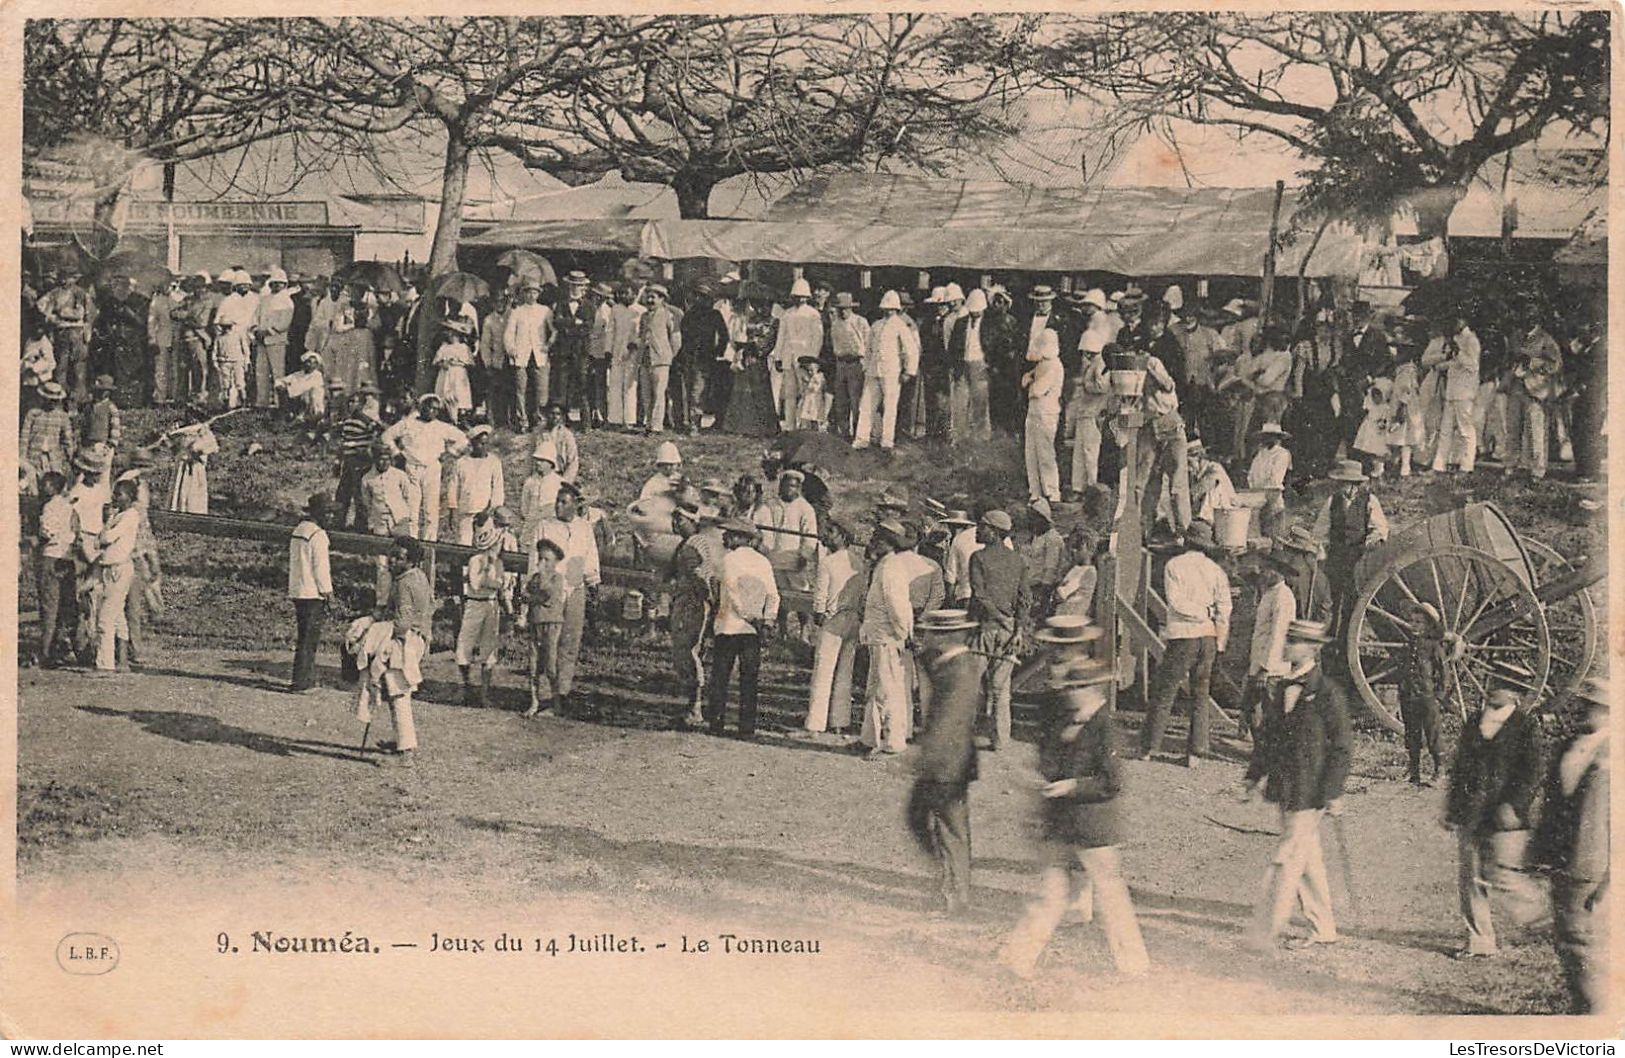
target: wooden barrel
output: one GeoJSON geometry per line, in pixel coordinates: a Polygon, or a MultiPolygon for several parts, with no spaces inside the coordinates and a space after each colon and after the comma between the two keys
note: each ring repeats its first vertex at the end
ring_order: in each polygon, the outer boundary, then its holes
{"type": "Polygon", "coordinates": [[[1514,528],[1503,512],[1493,503],[1479,502],[1451,511],[1441,513],[1390,532],[1389,540],[1366,552],[1357,568],[1356,582],[1363,588],[1367,578],[1396,555],[1419,557],[1446,545],[1461,544],[1487,552],[1515,571],[1526,585],[1533,587],[1535,582],[1532,564],[1514,528]]]}

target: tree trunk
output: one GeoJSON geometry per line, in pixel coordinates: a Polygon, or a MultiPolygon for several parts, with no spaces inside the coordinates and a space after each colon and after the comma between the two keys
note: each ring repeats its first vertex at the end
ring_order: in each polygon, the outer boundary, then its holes
{"type": "Polygon", "coordinates": [[[81,244],[81,249],[98,263],[109,257],[117,250],[121,235],[120,229],[122,221],[120,210],[124,188],[120,185],[110,192],[98,197],[94,204],[92,222],[88,236],[81,244]]]}
{"type": "MultiPolygon", "coordinates": [[[[472,149],[458,129],[448,129],[439,212],[427,268],[430,277],[457,270],[458,247],[472,149]]],[[[413,338],[416,344],[416,388],[419,393],[431,392],[434,386],[433,339],[440,322],[438,306],[427,299],[417,315],[417,331],[413,338]]]]}
{"type": "Polygon", "coordinates": [[[1467,193],[1466,187],[1457,185],[1440,185],[1423,190],[1409,197],[1409,204],[1414,212],[1419,236],[1425,240],[1438,238],[1444,241],[1445,253],[1439,260],[1432,275],[1426,278],[1441,279],[1447,277],[1449,272],[1448,241],[1448,228],[1451,215],[1455,207],[1467,193]]]}
{"type": "Polygon", "coordinates": [[[678,198],[680,215],[684,219],[706,219],[709,215],[709,198],[718,181],[712,175],[687,172],[679,172],[674,178],[671,185],[678,198]]]}

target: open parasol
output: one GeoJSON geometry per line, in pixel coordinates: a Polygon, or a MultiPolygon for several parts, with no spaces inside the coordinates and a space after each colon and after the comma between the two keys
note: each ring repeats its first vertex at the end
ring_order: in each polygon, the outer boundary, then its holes
{"type": "Polygon", "coordinates": [[[434,296],[460,302],[471,302],[488,296],[490,292],[489,284],[478,276],[465,272],[457,271],[435,277],[431,284],[431,289],[434,296]]]}
{"type": "Polygon", "coordinates": [[[531,282],[538,286],[557,285],[557,275],[551,263],[545,258],[531,251],[520,249],[510,249],[497,258],[498,265],[509,270],[514,280],[531,282]]]}
{"type": "Polygon", "coordinates": [[[388,291],[399,294],[404,290],[404,284],[398,271],[394,266],[384,262],[374,261],[356,261],[339,269],[333,277],[347,284],[363,284],[375,291],[388,291]]]}

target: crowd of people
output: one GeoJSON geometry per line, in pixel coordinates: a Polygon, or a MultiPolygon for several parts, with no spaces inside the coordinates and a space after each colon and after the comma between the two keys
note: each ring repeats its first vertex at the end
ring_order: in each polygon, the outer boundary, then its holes
{"type": "MultiPolygon", "coordinates": [[[[312,690],[333,587],[328,530],[347,528],[393,538],[376,571],[373,607],[343,633],[362,723],[387,708],[395,730],[392,760],[410,766],[419,745],[413,711],[439,608],[424,559],[443,529],[474,552],[461,567],[455,657],[470,704],[490,704],[504,637],[517,633],[528,659],[527,716],[590,714],[575,676],[611,527],[582,497],[580,430],[834,431],[856,448],[894,448],[899,435],[967,445],[1020,426],[1030,495],[1022,508],[950,509],[889,492],[864,521],[836,517],[819,468],[774,459],[734,482],[687,480],[677,443],[663,439],[636,504],[641,554],[657,559],[679,705],[673,723],[723,735],[737,671],[736,733],[757,733],[762,645],[775,634],[805,643],[813,663],[799,738],[859,745],[869,761],[909,755],[918,779],[908,814],[913,831],[942,863],[945,905],[958,912],[970,901],[968,791],[979,754],[1008,747],[1014,687],[1040,686],[1046,702],[1039,753],[1053,858],[1036,901],[1003,950],[1004,965],[1028,975],[1068,906],[1097,909],[1119,970],[1143,971],[1148,961],[1117,859],[1123,778],[1105,686],[1120,676],[1095,615],[1099,566],[1116,511],[1112,488],[1127,445],[1121,402],[1133,396],[1146,527],[1166,522],[1169,556],[1160,568],[1166,649],[1151,677],[1137,755],[1157,758],[1180,689],[1191,692],[1185,764],[1210,758],[1207,697],[1236,711],[1253,746],[1245,790],[1279,804],[1283,831],[1248,938],[1272,947],[1298,904],[1312,928],[1303,945],[1338,941],[1317,835],[1322,815],[1339,816],[1351,747],[1344,677],[1319,649],[1346,632],[1359,557],[1389,530],[1370,480],[1388,472],[1473,471],[1481,434],[1512,470],[1545,474],[1552,440],[1594,467],[1601,329],[1581,325],[1565,351],[1531,316],[1500,375],[1486,371],[1482,344],[1459,314],[1440,316],[1426,341],[1388,338],[1359,304],[1350,350],[1334,355],[1326,313],[1312,312],[1294,335],[1244,302],[1187,306],[1177,285],[1152,302],[1142,290],[1027,291],[1028,315],[1004,289],[933,289],[918,318],[905,291],[880,291],[871,321],[852,294],[797,278],[786,298],[735,275],[691,284],[679,309],[662,283],[608,285],[572,271],[552,298],[526,280],[482,306],[445,302],[429,358],[435,382],[423,392],[414,318],[427,294],[398,299],[336,284],[310,305],[299,278],[229,269],[216,284],[200,274],[137,311],[128,283],[98,301],[69,274],[25,309],[23,486],[34,515],[43,666],[74,656],[104,674],[140,661],[144,624],[163,596],[145,477],[159,453],[124,436],[119,400],[183,404],[186,422],[160,438],[175,461],[168,508],[207,514],[213,418],[250,403],[284,408],[337,454],[337,492],[313,495],[288,544],[288,593],[297,615],[292,689],[312,690]],[[1237,689],[1214,663],[1229,647],[1233,589],[1213,523],[1237,498],[1225,463],[1268,497],[1263,528],[1278,546],[1242,572],[1255,595],[1244,684],[1237,689]],[[1309,476],[1336,483],[1313,526],[1287,524],[1282,491],[1309,476]],[[514,493],[490,444],[497,429],[528,434],[532,473],[514,493]],[[810,614],[791,614],[784,591],[810,592],[810,614]],[[1129,366],[1144,384],[1125,394],[1111,376],[1129,366]],[[1080,505],[1069,534],[1057,527],[1057,504],[1080,505]]],[[[1467,956],[1495,952],[1488,899],[1521,879],[1540,754],[1525,700],[1500,687],[1462,740],[1451,776],[1450,824],[1459,829],[1467,956]]],[[[1558,935],[1580,997],[1595,989],[1601,879],[1566,871],[1558,935]]],[[[1421,646],[1399,679],[1412,782],[1425,748],[1439,771],[1438,679],[1421,646]]],[[[1600,802],[1585,784],[1606,765],[1593,737],[1582,763],[1557,768],[1561,796],[1587,805],[1564,847],[1591,840],[1600,802]]]]}

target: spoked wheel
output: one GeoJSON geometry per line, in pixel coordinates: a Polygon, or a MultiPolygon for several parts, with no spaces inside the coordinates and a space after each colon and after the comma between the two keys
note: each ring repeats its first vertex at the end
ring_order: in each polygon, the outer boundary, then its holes
{"type": "MultiPolygon", "coordinates": [[[[1597,617],[1597,605],[1589,587],[1566,597],[1548,602],[1545,614],[1550,629],[1551,649],[1551,669],[1542,704],[1547,708],[1560,709],[1589,673],[1599,647],[1600,629],[1597,617]]],[[[1529,555],[1537,587],[1576,571],[1578,566],[1549,545],[1532,537],[1523,537],[1522,542],[1529,555]]]]}
{"type": "Polygon", "coordinates": [[[1443,630],[1444,685],[1437,689],[1448,711],[1464,719],[1469,709],[1481,704],[1491,686],[1509,685],[1528,700],[1536,700],[1546,683],[1551,664],[1550,628],[1531,588],[1516,569],[1487,552],[1464,545],[1444,545],[1417,554],[1396,556],[1362,583],[1351,617],[1347,645],[1349,669],[1361,700],[1384,725],[1398,732],[1404,729],[1396,706],[1391,706],[1377,688],[1396,683],[1405,652],[1424,627],[1418,606],[1429,603],[1438,613],[1443,630]]]}

